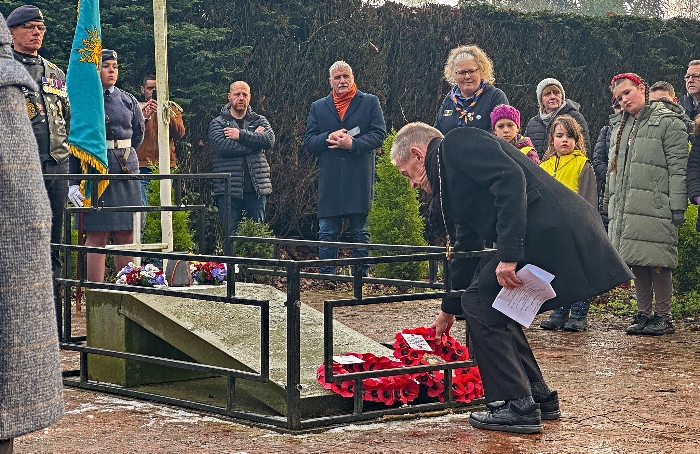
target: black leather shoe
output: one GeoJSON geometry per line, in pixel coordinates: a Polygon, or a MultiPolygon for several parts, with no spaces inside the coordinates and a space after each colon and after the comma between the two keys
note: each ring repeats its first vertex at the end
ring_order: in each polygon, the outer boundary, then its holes
{"type": "MultiPolygon", "coordinates": [[[[561,414],[557,391],[553,390],[546,396],[542,398],[533,397],[534,401],[540,405],[541,419],[544,420],[556,420],[560,418],[561,414]]],[[[487,409],[492,411],[505,404],[505,401],[496,401],[485,404],[487,409]]]]}
{"type": "Polygon", "coordinates": [[[546,396],[540,399],[534,396],[534,401],[540,405],[541,417],[542,420],[555,420],[560,418],[561,414],[557,391],[554,390],[546,396]]]}
{"type": "Polygon", "coordinates": [[[543,429],[541,418],[540,405],[535,403],[525,410],[521,410],[510,401],[506,401],[499,406],[487,405],[487,410],[485,411],[471,413],[469,421],[473,427],[486,430],[492,430],[519,433],[540,433],[543,429]]]}
{"type": "Polygon", "coordinates": [[[650,319],[648,324],[642,329],[642,334],[653,335],[660,335],[673,334],[675,331],[672,321],[666,317],[656,315],[650,319]]]}
{"type": "Polygon", "coordinates": [[[628,334],[643,334],[644,330],[647,325],[652,319],[641,312],[637,314],[632,322],[632,324],[627,327],[626,332],[628,334]]]}
{"type": "Polygon", "coordinates": [[[588,331],[587,316],[579,317],[571,316],[564,325],[563,327],[563,331],[574,332],[588,331]]]}
{"type": "Polygon", "coordinates": [[[557,330],[562,329],[568,320],[568,316],[564,318],[551,316],[543,320],[540,324],[540,328],[547,330],[557,330]]]}

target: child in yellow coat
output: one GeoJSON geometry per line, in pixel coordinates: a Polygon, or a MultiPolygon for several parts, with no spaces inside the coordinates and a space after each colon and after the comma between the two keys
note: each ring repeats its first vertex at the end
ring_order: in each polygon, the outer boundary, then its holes
{"type": "MultiPolygon", "coordinates": [[[[586,155],[584,140],[580,125],[571,117],[567,115],[557,116],[550,126],[548,140],[548,147],[539,166],[567,187],[576,192],[590,203],[593,207],[597,207],[597,184],[595,174],[592,166],[586,155]]],[[[562,328],[566,331],[587,331],[587,315],[590,305],[590,300],[575,302],[570,309],[562,307],[553,311],[548,319],[543,320],[540,325],[542,329],[554,330],[562,328]]]]}

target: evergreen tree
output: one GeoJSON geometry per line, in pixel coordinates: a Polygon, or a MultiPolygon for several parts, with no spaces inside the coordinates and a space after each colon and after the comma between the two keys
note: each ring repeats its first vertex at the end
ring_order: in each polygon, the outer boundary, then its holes
{"type": "MultiPolygon", "coordinates": [[[[423,220],[419,214],[419,204],[416,190],[411,187],[407,178],[400,174],[397,167],[390,161],[390,149],[397,131],[392,130],[383,143],[383,152],[379,155],[377,167],[377,181],[374,187],[375,193],[368,219],[370,235],[373,243],[404,245],[427,245],[423,236],[424,228],[423,220]]],[[[424,262],[385,263],[375,264],[374,275],[378,277],[411,280],[417,280],[425,278],[428,264],[424,262]]],[[[378,251],[372,251],[372,255],[399,255],[402,253],[393,253],[378,251]]]]}

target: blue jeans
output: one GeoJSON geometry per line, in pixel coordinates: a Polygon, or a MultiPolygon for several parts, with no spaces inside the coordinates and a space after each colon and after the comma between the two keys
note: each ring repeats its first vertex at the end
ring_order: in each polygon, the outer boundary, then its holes
{"type": "MultiPolygon", "coordinates": [[[[362,214],[354,214],[346,216],[319,218],[319,228],[318,241],[336,242],[342,227],[342,218],[345,217],[349,220],[347,231],[351,238],[351,242],[370,244],[370,236],[367,227],[367,213],[362,214]]],[[[334,259],[338,257],[338,252],[337,248],[329,248],[319,247],[319,259],[334,259]]],[[[364,249],[353,249],[352,253],[352,257],[366,257],[369,255],[368,250],[364,249]]],[[[336,266],[322,266],[320,271],[324,274],[336,274],[336,266]]],[[[362,269],[363,276],[367,275],[369,265],[365,265],[362,269]]]]}
{"type": "MultiPolygon", "coordinates": [[[[253,220],[257,222],[265,222],[265,218],[266,196],[264,195],[258,197],[256,192],[244,192],[242,199],[231,197],[231,204],[232,213],[230,217],[230,235],[236,235],[239,222],[242,220],[245,212],[245,217],[253,220]]],[[[217,207],[221,221],[224,226],[227,218],[226,209],[224,201],[224,195],[215,195],[214,200],[217,207]]]]}

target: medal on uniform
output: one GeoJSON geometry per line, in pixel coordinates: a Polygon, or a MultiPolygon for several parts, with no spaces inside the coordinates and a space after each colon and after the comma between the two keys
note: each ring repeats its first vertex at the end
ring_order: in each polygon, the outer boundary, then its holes
{"type": "Polygon", "coordinates": [[[28,99],[26,99],[27,108],[27,112],[30,119],[36,117],[37,113],[36,109],[33,103],[28,99]]]}

